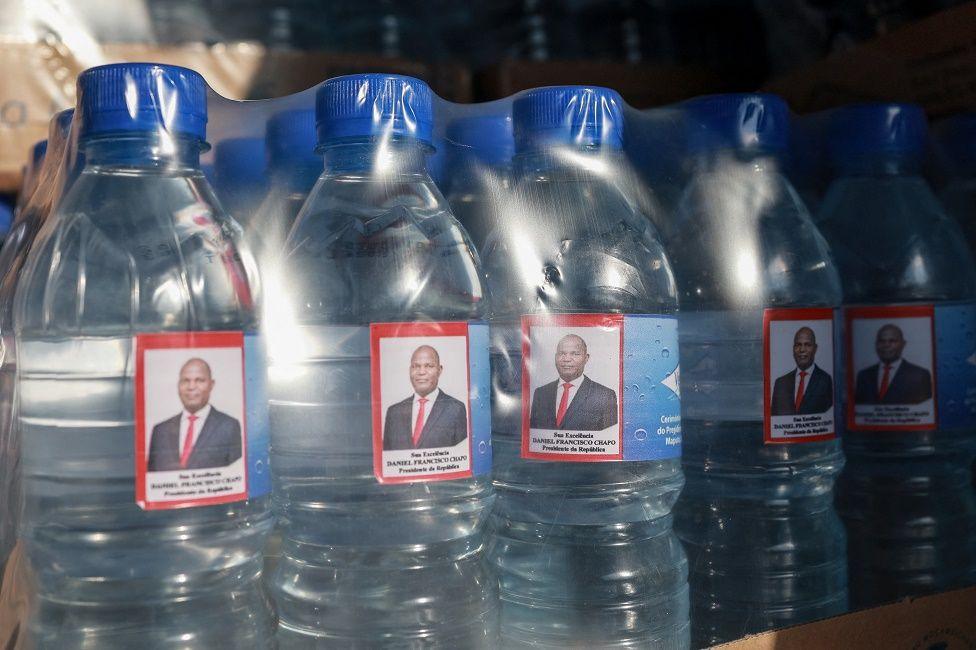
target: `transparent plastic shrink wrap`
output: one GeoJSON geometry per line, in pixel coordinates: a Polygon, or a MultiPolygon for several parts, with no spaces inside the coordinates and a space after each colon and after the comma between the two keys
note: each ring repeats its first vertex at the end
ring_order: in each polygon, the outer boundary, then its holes
{"type": "Polygon", "coordinates": [[[976,112],[967,112],[944,119],[934,124],[931,133],[931,150],[934,154],[931,163],[932,175],[937,177],[940,182],[938,196],[949,215],[956,219],[964,232],[971,251],[976,253],[976,112]]]}
{"type": "Polygon", "coordinates": [[[824,115],[833,178],[817,214],[816,222],[831,244],[844,283],[844,351],[847,388],[844,394],[844,445],[848,463],[838,481],[837,507],[847,526],[852,606],[865,607],[913,596],[976,584],[976,502],[972,488],[972,466],[976,448],[976,265],[960,224],[950,216],[921,173],[928,129],[924,109],[913,104],[879,104],[843,106],[824,115]]]}
{"type": "Polygon", "coordinates": [[[833,427],[835,372],[834,318],[841,287],[825,243],[779,169],[788,115],[778,99],[762,96],[711,98],[642,113],[626,105],[614,90],[596,87],[540,88],[481,105],[451,105],[416,78],[379,74],[341,76],[289,97],[247,103],[222,99],[192,71],[149,63],[93,68],[82,75],[69,138],[53,129],[41,180],[0,257],[0,330],[5,344],[0,389],[5,511],[24,510],[0,595],[2,641],[15,648],[646,647],[680,649],[753,631],[837,613],[846,609],[845,541],[832,506],[832,483],[843,462],[833,427]],[[682,466],[683,426],[691,444],[682,466]]]}

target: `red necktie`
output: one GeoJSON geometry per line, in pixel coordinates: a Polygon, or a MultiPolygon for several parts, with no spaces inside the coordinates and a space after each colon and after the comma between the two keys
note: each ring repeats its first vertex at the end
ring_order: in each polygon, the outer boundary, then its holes
{"type": "Polygon", "coordinates": [[[884,370],[879,391],[879,399],[883,399],[885,396],[889,387],[890,372],[891,366],[887,364],[884,366],[884,370]]]}
{"type": "Polygon", "coordinates": [[[573,387],[572,383],[566,383],[562,384],[564,390],[561,397],[556,416],[556,426],[561,427],[569,402],[569,392],[573,387]]]}
{"type": "Polygon", "coordinates": [[[794,411],[797,412],[799,411],[805,389],[805,377],[809,374],[805,371],[800,371],[800,379],[795,398],[794,411]]]}
{"type": "Polygon", "coordinates": [[[426,398],[419,398],[419,406],[418,413],[413,432],[412,439],[414,447],[416,447],[420,439],[424,427],[425,405],[429,399],[426,398]]]}
{"type": "Polygon", "coordinates": [[[188,416],[189,423],[183,448],[180,459],[180,465],[185,468],[191,454],[193,446],[195,430],[195,422],[198,418],[197,414],[188,416]]]}

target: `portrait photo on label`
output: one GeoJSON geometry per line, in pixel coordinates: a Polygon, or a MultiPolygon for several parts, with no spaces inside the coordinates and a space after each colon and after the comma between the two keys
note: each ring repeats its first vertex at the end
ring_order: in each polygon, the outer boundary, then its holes
{"type": "Polygon", "coordinates": [[[469,352],[467,323],[404,323],[400,324],[372,324],[371,330],[374,442],[374,468],[377,479],[383,482],[454,479],[472,475],[472,453],[469,352]]]}
{"type": "Polygon", "coordinates": [[[764,313],[765,409],[765,442],[770,443],[805,442],[830,439],[836,435],[835,411],[834,325],[832,308],[811,309],[769,309],[764,313]]]}
{"type": "Polygon", "coordinates": [[[622,370],[621,357],[623,317],[618,315],[553,315],[523,317],[523,424],[522,457],[569,461],[618,460],[623,457],[621,434],[622,404],[622,370]]]}
{"type": "Polygon", "coordinates": [[[852,307],[845,311],[849,351],[848,400],[847,426],[853,430],[914,430],[935,428],[937,419],[935,358],[934,311],[931,306],[852,307]]]}
{"type": "Polygon", "coordinates": [[[230,502],[247,498],[247,438],[243,336],[239,333],[158,334],[137,336],[136,400],[137,500],[144,509],[162,509],[230,502]]]}

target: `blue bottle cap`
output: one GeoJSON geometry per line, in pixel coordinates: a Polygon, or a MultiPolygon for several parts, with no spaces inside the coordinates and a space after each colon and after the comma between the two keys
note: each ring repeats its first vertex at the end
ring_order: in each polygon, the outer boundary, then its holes
{"type": "Polygon", "coordinates": [[[48,145],[48,141],[45,139],[37,142],[31,147],[30,167],[36,174],[40,169],[46,154],[48,145]]]}
{"type": "Polygon", "coordinates": [[[605,146],[616,149],[623,148],[624,125],[623,100],[617,92],[606,88],[589,86],[558,86],[539,88],[525,92],[514,100],[512,110],[515,147],[518,152],[561,145],[584,146],[605,146]]]}
{"type": "Polygon", "coordinates": [[[207,88],[203,77],[194,71],[182,67],[149,63],[120,63],[89,68],[78,77],[77,88],[80,129],[79,136],[83,138],[106,134],[132,132],[163,132],[172,135],[179,134],[204,139],[206,134],[207,110],[207,88]]]}
{"type": "Polygon", "coordinates": [[[269,119],[266,129],[266,144],[269,166],[273,169],[283,166],[307,163],[321,167],[321,159],[315,152],[316,126],[316,112],[311,109],[293,109],[278,112],[269,119]]]}
{"type": "Polygon", "coordinates": [[[231,186],[238,187],[252,187],[257,191],[266,181],[266,167],[265,144],[264,138],[254,137],[241,137],[222,140],[216,144],[214,156],[214,171],[217,183],[225,187],[231,186]]]}
{"type": "Polygon", "coordinates": [[[916,158],[923,154],[927,135],[927,122],[923,109],[915,104],[886,103],[866,103],[841,107],[830,112],[829,120],[829,152],[835,165],[843,166],[845,162],[871,156],[892,156],[916,158]]]}
{"type": "Polygon", "coordinates": [[[68,136],[75,111],[72,107],[61,111],[55,115],[55,121],[61,135],[66,138],[68,136]]]}
{"type": "Polygon", "coordinates": [[[494,114],[458,118],[448,125],[446,135],[446,145],[453,156],[461,159],[470,157],[488,166],[497,166],[510,164],[515,149],[511,116],[494,114]]]}
{"type": "Polygon", "coordinates": [[[965,173],[969,175],[976,174],[976,112],[969,112],[956,115],[939,121],[932,128],[933,137],[941,153],[945,156],[949,164],[951,173],[965,173]]]}
{"type": "Polygon", "coordinates": [[[322,145],[350,138],[411,137],[427,143],[431,142],[433,121],[432,92],[426,83],[411,77],[388,74],[358,74],[329,79],[321,85],[316,94],[316,113],[317,143],[322,145]]]}
{"type": "Polygon", "coordinates": [[[762,153],[779,153],[788,150],[790,135],[790,114],[786,102],[776,95],[763,93],[735,93],[697,97],[682,103],[681,107],[686,111],[688,147],[689,151],[705,151],[728,150],[762,153]]]}
{"type": "Polygon", "coordinates": [[[14,207],[12,202],[5,197],[1,197],[0,200],[0,237],[4,237],[10,228],[13,218],[14,207]]]}

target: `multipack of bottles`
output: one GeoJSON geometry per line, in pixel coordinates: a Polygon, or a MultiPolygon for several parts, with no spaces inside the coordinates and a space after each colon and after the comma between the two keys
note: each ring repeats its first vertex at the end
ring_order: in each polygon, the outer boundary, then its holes
{"type": "Polygon", "coordinates": [[[89,69],[78,80],[77,106],[56,116],[0,257],[0,552],[0,641],[9,648],[497,648],[702,647],[887,601],[976,583],[976,340],[976,265],[960,225],[973,230],[972,211],[955,211],[975,177],[959,173],[938,198],[921,173],[926,154],[926,117],[913,105],[865,104],[796,119],[779,97],[761,94],[707,96],[641,113],[613,90],[589,85],[538,88],[489,104],[461,106],[442,101],[420,79],[380,73],[337,77],[292,97],[243,104],[220,98],[191,69],[133,62],[89,69]]]}

